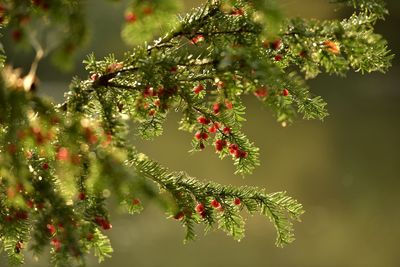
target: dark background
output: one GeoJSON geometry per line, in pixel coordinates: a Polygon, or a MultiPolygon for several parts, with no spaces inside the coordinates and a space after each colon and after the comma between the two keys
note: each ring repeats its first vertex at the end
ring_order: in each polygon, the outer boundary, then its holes
{"type": "MultiPolygon", "coordinates": [[[[274,246],[275,232],[272,225],[261,216],[247,216],[247,237],[238,243],[218,230],[204,237],[200,228],[198,241],[183,245],[184,229],[174,220],[167,220],[157,205],[148,204],[141,215],[129,216],[117,213],[112,215],[113,229],[109,232],[115,251],[112,258],[99,266],[194,266],[233,266],[390,266],[400,266],[399,242],[400,202],[399,188],[400,184],[400,69],[398,57],[394,57],[393,66],[387,74],[371,74],[349,73],[347,78],[322,75],[309,83],[314,93],[323,96],[328,103],[330,115],[324,122],[298,120],[292,127],[282,128],[276,123],[270,111],[262,108],[252,96],[246,99],[248,120],[245,124],[245,132],[261,149],[261,165],[253,174],[244,179],[233,175],[234,169],[230,160],[220,161],[211,149],[192,155],[186,153],[190,148],[190,134],[177,130],[178,114],[171,114],[165,126],[165,134],[154,141],[146,142],[138,140],[138,148],[171,169],[187,171],[191,175],[225,184],[244,185],[255,185],[266,188],[268,192],[286,190],[303,204],[306,210],[302,222],[296,224],[296,242],[282,249],[274,246]]],[[[85,77],[81,62],[85,55],[92,51],[99,57],[115,52],[118,56],[128,49],[120,40],[120,25],[123,20],[123,5],[92,0],[87,3],[89,13],[88,22],[91,27],[91,41],[78,55],[73,73],[85,77]]],[[[320,19],[342,17],[327,0],[280,0],[281,5],[289,16],[315,17],[320,19]]],[[[72,77],[72,73],[61,73],[46,60],[39,66],[40,92],[60,101],[72,77]]],[[[395,54],[399,54],[400,1],[388,1],[390,14],[385,21],[379,22],[376,30],[389,40],[389,46],[395,54]]],[[[10,55],[9,60],[14,66],[28,69],[33,56],[12,51],[13,44],[5,37],[5,48],[10,55]]],[[[47,261],[28,258],[26,266],[38,267],[48,265],[47,261]]],[[[187,8],[202,1],[185,1],[187,8]]],[[[90,260],[89,266],[98,266],[96,260],[90,260]]],[[[0,266],[5,266],[5,260],[0,258],[0,266]]]]}

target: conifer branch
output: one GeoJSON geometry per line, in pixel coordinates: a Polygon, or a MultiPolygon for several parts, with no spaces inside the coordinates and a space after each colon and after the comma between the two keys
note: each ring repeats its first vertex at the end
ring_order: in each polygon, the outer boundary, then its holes
{"type": "MultiPolygon", "coordinates": [[[[195,239],[195,224],[203,223],[207,231],[218,228],[240,241],[244,235],[244,220],[240,212],[261,213],[273,223],[277,232],[276,244],[281,247],[294,241],[293,223],[299,220],[304,211],[302,205],[284,192],[268,193],[263,189],[247,186],[237,187],[198,180],[183,172],[172,172],[135,150],[129,141],[129,134],[135,132],[143,139],[152,139],[162,134],[164,121],[170,110],[181,111],[180,129],[193,133],[192,151],[201,151],[208,146],[215,150],[220,158],[231,157],[236,168],[236,174],[250,174],[259,163],[259,149],[244,135],[242,127],[245,111],[241,98],[246,95],[255,95],[263,105],[272,109],[278,121],[284,126],[292,122],[299,113],[306,119],[323,119],[328,115],[323,98],[312,94],[305,81],[315,77],[322,72],[343,75],[351,68],[359,72],[386,71],[389,67],[393,56],[388,49],[385,39],[373,31],[376,21],[383,18],[387,11],[382,0],[338,0],[334,2],[353,7],[355,11],[349,19],[324,21],[300,19],[283,20],[273,0],[243,0],[235,1],[209,0],[202,6],[181,17],[175,27],[151,45],[138,45],[119,60],[112,54],[98,61],[92,53],[84,62],[89,78],[83,80],[73,79],[64,104],[56,105],[32,92],[35,84],[34,74],[24,78],[19,71],[5,66],[5,55],[0,51],[0,246],[8,256],[11,265],[23,264],[23,255],[28,247],[38,256],[48,245],[52,264],[57,266],[83,265],[86,254],[92,250],[101,262],[112,254],[111,243],[103,232],[112,228],[106,205],[110,194],[131,214],[140,213],[149,201],[155,201],[186,228],[185,240],[195,239]]],[[[85,40],[85,31],[83,5],[77,0],[53,0],[51,6],[46,6],[44,1],[8,1],[0,4],[0,26],[16,27],[13,36],[16,42],[30,42],[22,36],[33,28],[23,18],[27,16],[40,20],[41,16],[66,29],[56,46],[55,58],[65,66],[74,49],[85,40]]],[[[129,42],[129,34],[138,29],[134,22],[142,23],[151,16],[164,23],[168,19],[157,16],[157,10],[147,9],[139,20],[129,7],[122,36],[129,42]]],[[[173,1],[159,1],[155,8],[168,7],[173,1]]],[[[131,6],[142,8],[144,3],[137,1],[131,6]]]]}
{"type": "MultiPolygon", "coordinates": [[[[242,239],[243,235],[243,229],[244,223],[243,218],[237,215],[234,211],[236,208],[234,202],[240,200],[249,212],[253,213],[257,210],[269,218],[274,224],[277,230],[277,245],[282,246],[293,241],[293,231],[292,220],[300,220],[300,215],[304,212],[301,205],[295,200],[287,196],[285,192],[281,192],[269,194],[264,193],[264,191],[254,187],[240,187],[236,188],[231,186],[226,187],[212,182],[202,183],[184,173],[172,173],[147,158],[144,154],[131,151],[127,162],[130,166],[134,166],[138,173],[143,176],[154,181],[164,189],[169,191],[174,196],[180,196],[176,201],[180,201],[181,196],[188,194],[193,198],[193,203],[199,203],[206,205],[214,199],[218,200],[219,205],[221,205],[217,212],[210,210],[202,215],[203,219],[208,221],[215,222],[215,218],[207,218],[222,214],[222,224],[234,238],[242,239]],[[235,220],[230,216],[236,216],[235,220]]],[[[191,218],[192,214],[188,213],[183,216],[190,216],[187,220],[191,218]]]]}

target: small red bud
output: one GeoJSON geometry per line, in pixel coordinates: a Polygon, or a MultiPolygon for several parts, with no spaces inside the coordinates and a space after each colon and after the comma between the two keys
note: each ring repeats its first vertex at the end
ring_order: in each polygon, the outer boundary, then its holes
{"type": "Polygon", "coordinates": [[[49,164],[47,163],[43,163],[42,165],[42,169],[47,170],[49,169],[49,164]]]}
{"type": "Polygon", "coordinates": [[[51,224],[47,224],[47,226],[46,226],[48,230],[48,232],[51,234],[49,235],[53,235],[56,231],[56,230],[55,226],[51,224]]]}
{"type": "Polygon", "coordinates": [[[218,114],[220,111],[220,104],[218,103],[214,103],[213,106],[213,110],[214,114],[218,114]]]}
{"type": "Polygon", "coordinates": [[[123,68],[123,64],[119,62],[114,62],[107,66],[106,71],[108,73],[112,73],[119,70],[123,68]]]}
{"type": "Polygon", "coordinates": [[[231,13],[231,15],[236,16],[240,16],[244,15],[244,10],[241,8],[234,8],[231,13]]]}
{"type": "Polygon", "coordinates": [[[203,139],[204,140],[208,139],[209,136],[208,135],[206,132],[199,132],[201,131],[197,132],[196,131],[195,138],[199,140],[203,139]]]}
{"type": "Polygon", "coordinates": [[[59,252],[61,249],[61,242],[56,238],[55,238],[51,240],[51,244],[54,248],[56,252],[59,252]]]}
{"type": "Polygon", "coordinates": [[[270,44],[272,49],[277,50],[279,50],[281,48],[282,44],[282,43],[281,39],[277,39],[270,44]]]}
{"type": "Polygon", "coordinates": [[[14,252],[15,250],[15,253],[19,254],[21,250],[22,248],[23,250],[23,243],[22,241],[18,241],[15,245],[14,252]]]}
{"type": "Polygon", "coordinates": [[[198,94],[202,91],[204,90],[204,86],[201,84],[198,85],[193,88],[193,92],[196,94],[198,94]]]}
{"type": "Polygon", "coordinates": [[[184,212],[181,211],[177,213],[174,217],[174,219],[178,220],[182,220],[184,217],[184,212]]]}
{"type": "Polygon", "coordinates": [[[225,100],[225,105],[227,109],[232,109],[233,107],[233,106],[232,102],[231,102],[227,100],[225,100]]]}
{"type": "Polygon", "coordinates": [[[216,84],[217,88],[220,89],[224,87],[225,85],[223,81],[218,81],[216,84]]]}
{"type": "Polygon", "coordinates": [[[206,125],[210,123],[210,120],[202,116],[198,118],[197,121],[201,124],[202,124],[206,125]]]}
{"type": "Polygon", "coordinates": [[[61,222],[57,224],[57,228],[58,227],[60,231],[64,231],[64,227],[63,222],[62,224],[61,222]]]}
{"type": "Polygon", "coordinates": [[[274,57],[275,61],[281,61],[283,59],[283,55],[279,54],[274,57]]]}
{"type": "Polygon", "coordinates": [[[196,36],[191,39],[191,43],[194,44],[196,44],[200,42],[203,42],[205,39],[203,35],[200,34],[196,36]]]}
{"type": "Polygon", "coordinates": [[[83,192],[79,192],[78,197],[78,199],[83,201],[84,200],[86,199],[86,194],[83,192]]]}
{"type": "Polygon", "coordinates": [[[90,77],[90,78],[92,81],[96,81],[99,77],[100,76],[96,73],[93,73],[90,77]]]}
{"type": "Polygon", "coordinates": [[[202,141],[199,145],[199,148],[202,150],[206,149],[205,148],[205,146],[203,142],[202,141]]]}
{"type": "Polygon", "coordinates": [[[229,150],[230,154],[234,154],[238,149],[238,145],[236,144],[230,144],[228,148],[229,148],[229,150]]]}
{"type": "Polygon", "coordinates": [[[233,153],[236,158],[246,158],[248,154],[248,153],[244,151],[237,149],[239,150],[235,150],[234,153],[233,153]]]}
{"type": "Polygon", "coordinates": [[[26,151],[25,155],[27,159],[31,159],[33,155],[33,153],[32,152],[28,150],[29,151],[26,151]]]}
{"type": "Polygon", "coordinates": [[[328,40],[326,41],[324,41],[323,44],[327,49],[328,51],[333,52],[331,53],[338,55],[336,54],[340,54],[340,49],[339,45],[336,42],[328,40]]]}
{"type": "Polygon", "coordinates": [[[132,200],[132,205],[137,205],[141,204],[141,201],[139,199],[135,198],[132,200]]]}
{"type": "Polygon", "coordinates": [[[104,220],[103,217],[99,216],[96,216],[94,220],[97,225],[101,225],[102,221],[104,220]]]}
{"type": "Polygon", "coordinates": [[[145,98],[148,97],[153,96],[154,94],[154,88],[150,86],[148,86],[144,89],[143,94],[143,95],[145,98]]]}
{"type": "Polygon", "coordinates": [[[211,133],[216,133],[217,129],[215,126],[216,125],[211,125],[213,126],[209,127],[208,131],[211,133]]]}
{"type": "Polygon", "coordinates": [[[104,218],[100,216],[96,216],[95,219],[95,223],[100,226],[105,230],[108,230],[112,228],[112,226],[109,221],[104,218]]]}
{"type": "Polygon", "coordinates": [[[221,207],[221,204],[215,199],[214,198],[211,202],[211,206],[215,208],[216,208],[216,209],[221,207]]]}
{"type": "Polygon", "coordinates": [[[86,238],[88,241],[92,241],[94,237],[94,234],[92,233],[88,233],[86,237],[86,238]]]}
{"type": "Polygon", "coordinates": [[[34,206],[34,201],[32,199],[28,199],[26,202],[26,205],[30,208],[32,209],[34,206]]]}
{"type": "Polygon", "coordinates": [[[202,203],[198,203],[195,208],[196,212],[198,212],[200,214],[204,212],[205,210],[204,205],[202,203]]]}
{"type": "Polygon", "coordinates": [[[283,89],[282,94],[284,96],[288,96],[289,94],[289,93],[288,89],[283,89]]]}
{"type": "Polygon", "coordinates": [[[254,95],[260,98],[263,98],[267,96],[268,92],[266,87],[261,87],[257,89],[254,93],[254,95]]]}
{"type": "Polygon", "coordinates": [[[125,16],[125,21],[128,23],[132,23],[136,22],[137,18],[136,14],[135,14],[132,12],[128,12],[125,16]]]}
{"type": "Polygon", "coordinates": [[[227,135],[231,134],[231,128],[229,127],[224,127],[223,131],[225,135],[226,134],[227,135]]]}
{"type": "Polygon", "coordinates": [[[68,160],[69,158],[69,150],[67,148],[63,147],[61,147],[58,151],[56,156],[57,160],[64,161],[68,160]]]}
{"type": "Polygon", "coordinates": [[[228,143],[224,140],[216,140],[215,145],[216,150],[218,151],[222,151],[227,144],[228,143]]]}
{"type": "Polygon", "coordinates": [[[235,198],[234,201],[234,205],[238,206],[239,204],[240,206],[241,202],[240,198],[235,198]]]}
{"type": "Polygon", "coordinates": [[[101,225],[104,230],[108,230],[112,228],[112,226],[110,222],[106,220],[103,220],[102,225],[101,225]]]}

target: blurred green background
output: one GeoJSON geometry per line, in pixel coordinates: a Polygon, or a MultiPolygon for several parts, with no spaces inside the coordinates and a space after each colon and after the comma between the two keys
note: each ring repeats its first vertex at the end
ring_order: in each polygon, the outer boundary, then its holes
{"type": "MultiPolygon", "coordinates": [[[[113,212],[111,219],[114,227],[109,233],[115,251],[113,257],[99,266],[137,266],[141,267],[196,266],[236,267],[250,266],[400,266],[399,244],[400,240],[400,193],[400,64],[397,56],[393,66],[387,74],[371,74],[363,76],[358,73],[351,73],[345,78],[322,75],[309,83],[314,93],[321,95],[327,100],[330,115],[325,122],[298,120],[292,127],[282,128],[274,120],[270,111],[261,107],[253,96],[245,99],[248,109],[244,131],[261,149],[261,165],[254,174],[243,179],[233,175],[234,169],[230,160],[220,161],[211,149],[192,155],[188,154],[191,135],[177,130],[178,113],[170,115],[165,126],[165,134],[154,141],[137,141],[139,148],[164,165],[174,170],[183,170],[194,176],[213,180],[224,184],[245,185],[255,185],[266,188],[268,192],[284,190],[304,204],[306,211],[302,222],[296,224],[296,242],[282,249],[274,246],[275,232],[271,224],[260,216],[247,217],[247,237],[238,243],[218,230],[204,237],[201,230],[197,241],[183,245],[184,229],[174,219],[167,220],[158,206],[148,202],[142,215],[130,216],[113,212]]],[[[114,52],[119,56],[128,49],[121,41],[120,34],[124,5],[105,1],[89,0],[88,5],[88,22],[91,28],[91,39],[87,46],[79,52],[74,73],[81,77],[87,77],[80,61],[93,50],[98,57],[114,52]]],[[[338,11],[326,0],[280,0],[283,10],[290,16],[314,17],[320,19],[342,17],[347,14],[345,10],[338,11]]],[[[62,101],[62,96],[73,74],[60,72],[46,59],[39,67],[40,93],[49,95],[57,101],[62,101]]],[[[378,23],[377,31],[386,37],[393,52],[400,54],[400,1],[387,1],[390,13],[386,20],[378,23]]],[[[18,53],[12,49],[13,44],[6,36],[4,40],[9,63],[27,70],[34,55],[18,53]]],[[[28,258],[26,266],[38,267],[48,265],[45,259],[38,262],[28,258]]],[[[184,5],[188,8],[202,1],[186,1],[184,5]]],[[[94,259],[90,259],[88,266],[98,266],[94,259]]],[[[0,260],[0,266],[6,266],[4,256],[0,260]]]]}

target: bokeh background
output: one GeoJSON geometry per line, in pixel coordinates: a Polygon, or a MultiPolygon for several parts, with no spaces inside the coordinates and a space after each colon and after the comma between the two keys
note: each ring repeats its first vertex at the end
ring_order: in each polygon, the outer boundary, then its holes
{"type": "MultiPolygon", "coordinates": [[[[347,78],[322,75],[309,83],[314,93],[323,96],[328,103],[330,115],[325,122],[298,120],[292,127],[282,128],[276,123],[270,111],[261,107],[253,96],[245,99],[248,108],[244,130],[261,149],[261,166],[251,175],[244,179],[233,175],[234,169],[230,160],[220,161],[211,149],[192,155],[188,154],[191,135],[177,130],[178,114],[171,114],[165,126],[165,134],[156,140],[147,142],[137,140],[139,148],[164,165],[174,170],[183,170],[192,175],[225,184],[244,185],[255,185],[266,188],[269,192],[285,190],[304,204],[306,212],[301,223],[296,224],[296,242],[282,249],[274,246],[275,232],[271,224],[260,216],[247,217],[247,237],[238,243],[218,230],[204,237],[200,228],[198,241],[183,245],[184,229],[174,219],[166,220],[161,208],[149,202],[141,215],[129,216],[116,212],[112,214],[113,229],[109,233],[115,251],[112,258],[101,264],[94,259],[89,260],[89,266],[135,266],[139,267],[198,266],[234,267],[249,266],[322,266],[400,266],[399,244],[400,240],[400,70],[399,57],[394,57],[393,66],[387,74],[369,74],[349,73],[347,78]]],[[[123,16],[124,4],[95,0],[88,0],[88,22],[91,28],[91,40],[78,54],[74,73],[82,78],[86,76],[81,63],[84,57],[92,51],[99,57],[115,52],[118,56],[128,49],[121,41],[120,32],[123,16]]],[[[336,11],[328,0],[279,0],[287,15],[324,19],[342,17],[346,14],[345,10],[336,11]]],[[[50,96],[60,103],[71,79],[72,73],[63,73],[52,66],[49,60],[44,60],[39,67],[40,93],[50,96]]],[[[400,1],[388,0],[390,15],[377,25],[377,31],[386,37],[393,52],[398,55],[400,51],[400,1]]],[[[28,71],[33,54],[16,52],[6,34],[4,40],[9,63],[28,71]]],[[[28,257],[26,266],[38,267],[48,266],[47,259],[35,260],[28,257]]],[[[185,0],[186,9],[198,4],[200,0],[185,0]]],[[[0,259],[0,266],[7,266],[3,255],[0,259]]]]}

